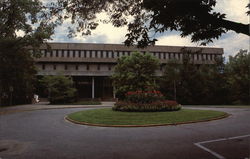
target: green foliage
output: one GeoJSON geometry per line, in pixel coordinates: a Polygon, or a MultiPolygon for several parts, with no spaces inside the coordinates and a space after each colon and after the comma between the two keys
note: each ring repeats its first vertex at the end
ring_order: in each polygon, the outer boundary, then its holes
{"type": "Polygon", "coordinates": [[[16,41],[12,40],[1,40],[0,38],[0,77],[1,75],[0,82],[0,105],[11,105],[29,103],[31,102],[31,98],[33,98],[33,85],[35,80],[35,76],[36,72],[33,61],[28,50],[19,45],[16,45],[16,41]]]}
{"type": "Polygon", "coordinates": [[[52,17],[39,0],[1,0],[0,3],[0,74],[0,105],[8,105],[30,103],[33,96],[33,86],[36,72],[34,66],[33,57],[39,57],[39,46],[45,41],[52,35],[55,24],[50,22],[52,17]],[[30,50],[34,50],[31,55],[30,50]]]}
{"type": "Polygon", "coordinates": [[[174,62],[170,62],[165,68],[165,72],[163,77],[161,78],[160,83],[161,92],[169,99],[176,100],[183,104],[249,104],[250,94],[250,74],[249,70],[250,62],[250,57],[246,50],[242,50],[233,57],[229,57],[229,61],[224,65],[223,59],[217,59],[215,64],[211,65],[203,64],[199,66],[192,63],[192,61],[184,59],[183,64],[179,64],[174,62]]]}
{"type": "Polygon", "coordinates": [[[44,76],[43,80],[42,78],[42,83],[46,86],[49,93],[49,100],[51,104],[64,104],[74,102],[76,98],[76,90],[77,89],[73,88],[73,82],[71,78],[70,77],[62,76],[44,76]]]}
{"type": "Polygon", "coordinates": [[[113,84],[115,86],[117,95],[120,99],[124,99],[126,93],[130,91],[138,91],[155,90],[156,86],[155,81],[155,72],[159,65],[159,61],[154,57],[151,55],[147,53],[144,56],[142,53],[136,52],[134,53],[133,53],[129,56],[124,56],[118,59],[117,65],[116,65],[114,73],[112,76],[113,84]]]}
{"type": "Polygon", "coordinates": [[[181,105],[179,104],[175,101],[161,100],[157,100],[159,101],[155,101],[148,103],[135,102],[121,101],[116,102],[112,109],[116,111],[120,111],[137,112],[147,112],[164,111],[177,111],[181,109],[181,105]]]}
{"type": "MultiPolygon", "coordinates": [[[[190,1],[184,0],[146,0],[140,1],[128,0],[124,1],[112,0],[101,1],[97,0],[89,1],[61,0],[52,4],[53,12],[58,19],[62,21],[70,18],[72,23],[76,24],[75,27],[71,27],[70,32],[70,37],[78,31],[88,35],[97,27],[100,22],[111,23],[116,27],[128,26],[128,31],[125,42],[126,45],[132,45],[136,43],[140,46],[153,45],[157,41],[151,33],[162,33],[166,31],[173,31],[173,30],[181,32],[181,37],[191,36],[192,42],[196,42],[201,41],[201,44],[204,45],[213,41],[213,39],[217,39],[224,33],[230,30],[248,35],[250,35],[249,29],[249,25],[227,20],[226,14],[219,12],[214,9],[218,0],[194,0],[190,1]],[[106,12],[109,18],[99,20],[96,15],[102,12],[106,12]]],[[[250,14],[248,10],[246,14],[250,14]]],[[[249,9],[250,4],[248,4],[249,9]]]]}
{"type": "Polygon", "coordinates": [[[228,77],[228,82],[231,89],[230,94],[234,104],[250,104],[250,53],[245,50],[240,50],[238,54],[233,57],[231,55],[229,58],[229,62],[227,63],[226,68],[225,70],[228,77]]]}

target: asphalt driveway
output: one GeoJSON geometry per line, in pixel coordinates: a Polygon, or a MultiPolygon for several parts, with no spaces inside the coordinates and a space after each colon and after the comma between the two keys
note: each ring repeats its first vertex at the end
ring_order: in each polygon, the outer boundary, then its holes
{"type": "Polygon", "coordinates": [[[92,108],[70,108],[64,109],[41,110],[20,112],[11,114],[0,115],[0,158],[3,159],[129,159],[187,159],[217,159],[215,158],[241,159],[250,158],[250,108],[198,108],[201,109],[211,109],[224,111],[232,115],[230,117],[219,120],[201,123],[172,126],[149,127],[139,128],[111,128],[77,125],[64,120],[65,115],[73,112],[92,108]]]}

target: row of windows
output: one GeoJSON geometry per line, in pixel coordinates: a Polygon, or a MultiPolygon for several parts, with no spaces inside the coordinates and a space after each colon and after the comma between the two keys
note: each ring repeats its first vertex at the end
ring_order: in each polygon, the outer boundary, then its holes
{"type": "MultiPolygon", "coordinates": [[[[117,58],[126,55],[130,55],[131,53],[132,52],[124,51],[105,51],[85,50],[54,50],[50,52],[46,50],[41,50],[42,56],[43,57],[62,57],[81,58],[117,58]]],[[[179,60],[183,58],[183,54],[179,53],[163,52],[153,52],[152,54],[159,59],[175,59],[179,60]]],[[[221,56],[222,55],[212,54],[189,54],[190,58],[196,60],[214,60],[217,56],[221,56]]],[[[147,52],[143,52],[144,55],[147,52]]]]}
{"type": "MultiPolygon", "coordinates": [[[[82,69],[82,66],[85,67],[85,70],[90,70],[90,66],[89,64],[83,65],[75,64],[77,65],[70,65],[70,69],[71,71],[73,67],[74,70],[79,70],[80,66],[81,66],[82,69]]],[[[53,70],[57,70],[59,66],[62,70],[63,67],[64,70],[68,70],[69,69],[69,65],[66,64],[62,65],[53,64],[52,66],[53,70]]],[[[107,67],[107,71],[108,69],[109,71],[113,68],[112,67],[111,65],[100,66],[102,65],[99,64],[94,66],[96,70],[100,70],[101,68],[102,67],[102,68],[107,67]]],[[[47,70],[45,69],[51,68],[51,65],[42,64],[42,70],[47,70]]],[[[93,66],[92,67],[93,69],[93,66]]]]}

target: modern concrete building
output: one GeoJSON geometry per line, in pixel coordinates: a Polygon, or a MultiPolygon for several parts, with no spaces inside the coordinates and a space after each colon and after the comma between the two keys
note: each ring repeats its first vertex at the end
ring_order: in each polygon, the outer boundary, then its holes
{"type": "MultiPolygon", "coordinates": [[[[75,85],[78,90],[80,98],[99,98],[106,99],[115,97],[111,81],[109,77],[112,75],[117,59],[122,56],[131,54],[131,52],[138,51],[142,53],[150,53],[155,56],[159,59],[162,66],[172,59],[175,59],[181,62],[183,57],[183,53],[181,51],[184,47],[168,46],[154,46],[148,47],[144,49],[139,49],[135,47],[129,47],[119,44],[99,44],[77,43],[50,43],[51,49],[47,49],[45,45],[41,48],[42,57],[36,59],[36,66],[38,69],[38,75],[56,75],[61,74],[70,76],[73,78],[75,85]]],[[[194,63],[198,65],[203,63],[208,64],[213,64],[216,58],[222,57],[223,52],[222,48],[194,47],[185,47],[185,50],[189,50],[193,53],[188,55],[194,63]]],[[[159,77],[162,73],[161,69],[156,72],[159,77]]]]}

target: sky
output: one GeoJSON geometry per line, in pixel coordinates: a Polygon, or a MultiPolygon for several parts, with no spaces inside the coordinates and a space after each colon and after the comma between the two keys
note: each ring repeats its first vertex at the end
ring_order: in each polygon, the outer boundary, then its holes
{"type": "MultiPolygon", "coordinates": [[[[122,44],[125,39],[125,35],[127,32],[126,27],[120,28],[116,28],[109,24],[101,24],[94,30],[90,36],[81,36],[80,33],[77,37],[71,38],[66,37],[68,33],[67,28],[67,24],[64,24],[56,29],[55,34],[52,38],[53,38],[52,42],[57,42],[92,43],[101,43],[122,44]]],[[[226,59],[230,56],[234,56],[241,49],[245,49],[250,50],[250,37],[246,35],[242,34],[235,33],[234,31],[229,31],[222,35],[218,40],[214,40],[214,42],[207,45],[207,47],[215,47],[224,48],[224,55],[226,59]]],[[[250,0],[217,0],[216,6],[213,10],[226,14],[226,19],[240,23],[249,24],[250,18],[246,15],[247,9],[246,7],[250,0]]],[[[168,31],[158,36],[158,40],[155,45],[183,46],[200,46],[199,43],[191,43],[190,37],[181,38],[180,33],[176,32],[170,32],[168,31]]]]}

